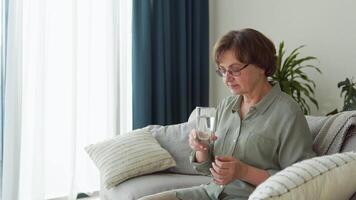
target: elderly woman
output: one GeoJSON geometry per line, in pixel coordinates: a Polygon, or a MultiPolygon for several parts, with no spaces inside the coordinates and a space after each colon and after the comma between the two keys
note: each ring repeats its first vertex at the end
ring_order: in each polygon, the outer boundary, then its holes
{"type": "Polygon", "coordinates": [[[212,176],[212,180],[209,184],[167,192],[151,196],[147,199],[176,199],[187,200],[220,199],[247,199],[256,187],[270,176],[282,169],[298,161],[314,156],[312,149],[312,137],[303,113],[297,103],[289,96],[282,92],[278,83],[270,83],[266,77],[272,76],[276,69],[276,51],[272,42],[260,32],[252,29],[245,29],[238,31],[232,31],[223,36],[217,43],[214,50],[217,73],[233,95],[224,99],[217,108],[216,125],[216,133],[211,138],[212,142],[208,145],[197,139],[197,131],[193,130],[190,134],[189,144],[193,150],[191,158],[192,164],[198,172],[212,176]]]}

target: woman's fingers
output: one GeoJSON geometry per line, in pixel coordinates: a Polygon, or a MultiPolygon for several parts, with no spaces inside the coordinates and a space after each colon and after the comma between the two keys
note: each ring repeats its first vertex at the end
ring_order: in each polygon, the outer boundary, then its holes
{"type": "Polygon", "coordinates": [[[212,133],[210,139],[211,142],[215,142],[213,141],[217,140],[217,135],[216,137],[215,133],[212,133]]]}
{"type": "Polygon", "coordinates": [[[207,144],[201,143],[197,138],[197,131],[193,129],[189,135],[189,144],[193,150],[200,151],[206,151],[208,148],[207,144]]]}
{"type": "Polygon", "coordinates": [[[192,141],[190,141],[190,145],[192,148],[193,149],[199,151],[206,151],[208,149],[206,145],[204,144],[202,144],[194,140],[192,141]]]}
{"type": "Polygon", "coordinates": [[[212,168],[209,169],[211,173],[215,180],[216,179],[221,179],[222,177],[212,168]]]}
{"type": "Polygon", "coordinates": [[[222,176],[224,176],[228,171],[228,169],[219,167],[215,162],[212,162],[212,166],[215,171],[222,176]]]}
{"type": "Polygon", "coordinates": [[[220,178],[225,178],[229,176],[229,169],[225,169],[218,167],[213,161],[212,166],[213,169],[215,174],[217,174],[217,177],[220,178]]]}
{"type": "Polygon", "coordinates": [[[214,178],[213,180],[216,184],[221,186],[226,185],[227,181],[226,181],[222,179],[216,179],[214,178]]]}
{"type": "Polygon", "coordinates": [[[228,183],[229,183],[235,179],[235,174],[237,159],[233,157],[229,156],[230,157],[216,157],[214,162],[212,163],[212,167],[210,171],[214,178],[216,183],[218,184],[225,185],[228,183]]]}
{"type": "Polygon", "coordinates": [[[230,156],[216,156],[215,159],[215,163],[221,168],[231,168],[235,167],[235,162],[237,161],[234,157],[230,156]]]}
{"type": "Polygon", "coordinates": [[[226,177],[223,177],[218,174],[213,168],[210,168],[210,171],[213,177],[214,182],[219,185],[224,185],[228,182],[227,181],[226,177]]]}

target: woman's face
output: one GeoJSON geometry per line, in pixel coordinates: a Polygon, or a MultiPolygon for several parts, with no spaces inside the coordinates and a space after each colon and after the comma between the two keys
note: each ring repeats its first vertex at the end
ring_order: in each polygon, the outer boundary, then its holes
{"type": "Polygon", "coordinates": [[[223,53],[220,58],[220,67],[224,68],[225,70],[229,71],[233,68],[238,68],[240,69],[247,64],[250,64],[242,70],[238,76],[234,76],[229,72],[226,73],[226,76],[223,76],[223,80],[225,84],[231,92],[231,93],[235,95],[239,95],[248,94],[252,92],[256,86],[266,80],[266,77],[263,69],[260,68],[255,65],[247,63],[242,63],[236,59],[234,52],[230,50],[223,53]]]}

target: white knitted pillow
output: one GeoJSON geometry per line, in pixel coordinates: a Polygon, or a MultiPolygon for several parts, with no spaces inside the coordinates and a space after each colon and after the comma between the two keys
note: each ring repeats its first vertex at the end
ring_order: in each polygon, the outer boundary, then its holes
{"type": "Polygon", "coordinates": [[[120,136],[95,144],[89,145],[85,149],[98,168],[103,179],[106,188],[109,189],[126,180],[140,175],[147,174],[167,169],[176,165],[176,163],[169,153],[164,149],[160,145],[157,141],[147,129],[142,129],[133,133],[120,136]]]}
{"type": "Polygon", "coordinates": [[[310,159],[302,161],[284,169],[268,179],[257,187],[254,192],[250,195],[249,200],[263,200],[267,199],[274,200],[286,200],[315,199],[331,200],[340,199],[349,199],[356,191],[356,152],[345,152],[347,153],[334,154],[310,159]]]}

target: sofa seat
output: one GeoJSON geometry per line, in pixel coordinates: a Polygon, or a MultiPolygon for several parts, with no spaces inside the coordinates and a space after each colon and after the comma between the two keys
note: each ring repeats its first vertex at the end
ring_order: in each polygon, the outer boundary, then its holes
{"type": "Polygon", "coordinates": [[[174,189],[190,187],[208,183],[211,179],[211,177],[198,175],[189,175],[169,173],[153,173],[155,174],[145,175],[130,179],[120,184],[116,187],[112,189],[108,190],[102,187],[101,198],[99,199],[108,200],[135,200],[141,197],[165,191],[174,189]]]}

